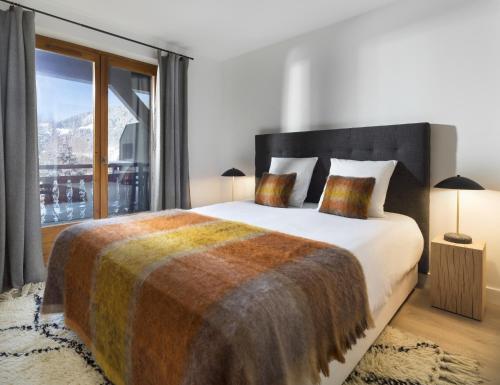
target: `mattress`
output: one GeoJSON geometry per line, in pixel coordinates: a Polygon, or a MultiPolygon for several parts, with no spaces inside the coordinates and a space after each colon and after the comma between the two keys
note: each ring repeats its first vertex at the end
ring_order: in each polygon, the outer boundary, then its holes
{"type": "Polygon", "coordinates": [[[423,250],[424,240],[416,222],[410,217],[394,213],[386,213],[385,218],[370,218],[366,220],[348,218],[317,212],[316,205],[306,204],[301,208],[276,208],[258,205],[250,201],[236,201],[223,203],[192,209],[194,212],[219,218],[240,221],[265,228],[332,244],[349,250],[357,257],[363,268],[367,285],[370,307],[374,314],[381,309],[388,300],[396,286],[406,274],[410,272],[418,262],[423,250]]]}

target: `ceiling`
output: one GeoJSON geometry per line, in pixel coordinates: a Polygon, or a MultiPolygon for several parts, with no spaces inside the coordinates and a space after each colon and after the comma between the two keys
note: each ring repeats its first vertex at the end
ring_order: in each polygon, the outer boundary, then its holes
{"type": "Polygon", "coordinates": [[[100,28],[166,47],[176,47],[195,56],[202,56],[217,60],[224,60],[346,19],[385,5],[396,0],[139,0],[20,0],[24,4],[38,8],[100,28]]]}

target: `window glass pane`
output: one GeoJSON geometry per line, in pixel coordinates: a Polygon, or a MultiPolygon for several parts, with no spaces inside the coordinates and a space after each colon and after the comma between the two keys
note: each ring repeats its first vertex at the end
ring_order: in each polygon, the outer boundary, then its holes
{"type": "Polygon", "coordinates": [[[112,216],[148,210],[150,206],[150,181],[149,177],[150,153],[151,77],[116,67],[111,67],[109,71],[108,102],[108,215],[112,216]]]}
{"type": "Polygon", "coordinates": [[[94,103],[93,66],[92,62],[37,49],[36,54],[36,69],[38,128],[40,195],[40,205],[42,225],[85,219],[93,217],[93,165],[94,103]]]}

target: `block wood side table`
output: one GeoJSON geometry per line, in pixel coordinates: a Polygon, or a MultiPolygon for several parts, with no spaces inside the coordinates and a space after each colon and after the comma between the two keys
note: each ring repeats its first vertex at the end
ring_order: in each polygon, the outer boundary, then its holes
{"type": "Polygon", "coordinates": [[[431,244],[431,300],[432,306],[478,320],[483,318],[485,302],[485,282],[486,250],[485,242],[479,241],[469,244],[458,244],[445,241],[442,236],[434,239],[431,244]]]}

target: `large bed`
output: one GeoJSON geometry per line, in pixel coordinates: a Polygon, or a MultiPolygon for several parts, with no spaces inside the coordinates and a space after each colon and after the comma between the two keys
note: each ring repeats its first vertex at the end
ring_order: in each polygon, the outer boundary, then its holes
{"type": "Polygon", "coordinates": [[[201,212],[236,218],[294,234],[337,244],[353,252],[363,265],[375,327],[366,332],[366,337],[358,341],[347,354],[345,363],[330,362],[330,377],[322,377],[322,385],[341,385],[415,287],[418,280],[418,273],[427,273],[429,266],[429,195],[430,173],[430,125],[426,123],[409,124],[257,135],[255,139],[255,160],[256,180],[269,169],[272,157],[306,157],[317,156],[319,159],[313,174],[304,209],[292,209],[284,214],[285,220],[277,217],[277,211],[252,218],[252,212],[257,209],[242,210],[242,214],[233,214],[225,205],[202,208],[201,212]],[[314,210],[320,198],[329,169],[330,159],[334,158],[364,160],[397,160],[398,164],[390,182],[385,204],[386,218],[371,218],[367,221],[328,216],[314,210]],[[324,227],[316,228],[310,224],[323,221],[330,222],[326,232],[324,227]]]}
{"type": "Polygon", "coordinates": [[[71,227],[60,235],[52,252],[44,304],[44,311],[64,311],[66,321],[93,351],[106,374],[117,383],[148,383],[197,384],[201,382],[213,384],[302,384],[318,382],[322,371],[321,384],[334,385],[342,383],[413,289],[417,281],[417,270],[426,273],[428,266],[429,152],[429,124],[419,124],[329,130],[256,136],[255,159],[257,181],[268,170],[272,157],[318,157],[304,207],[283,209],[261,206],[249,201],[223,203],[194,209],[188,212],[161,212],[90,222],[71,227]],[[350,219],[318,212],[316,208],[328,173],[329,162],[332,157],[357,160],[397,160],[398,164],[391,179],[385,204],[387,214],[382,218],[350,219]]]}

